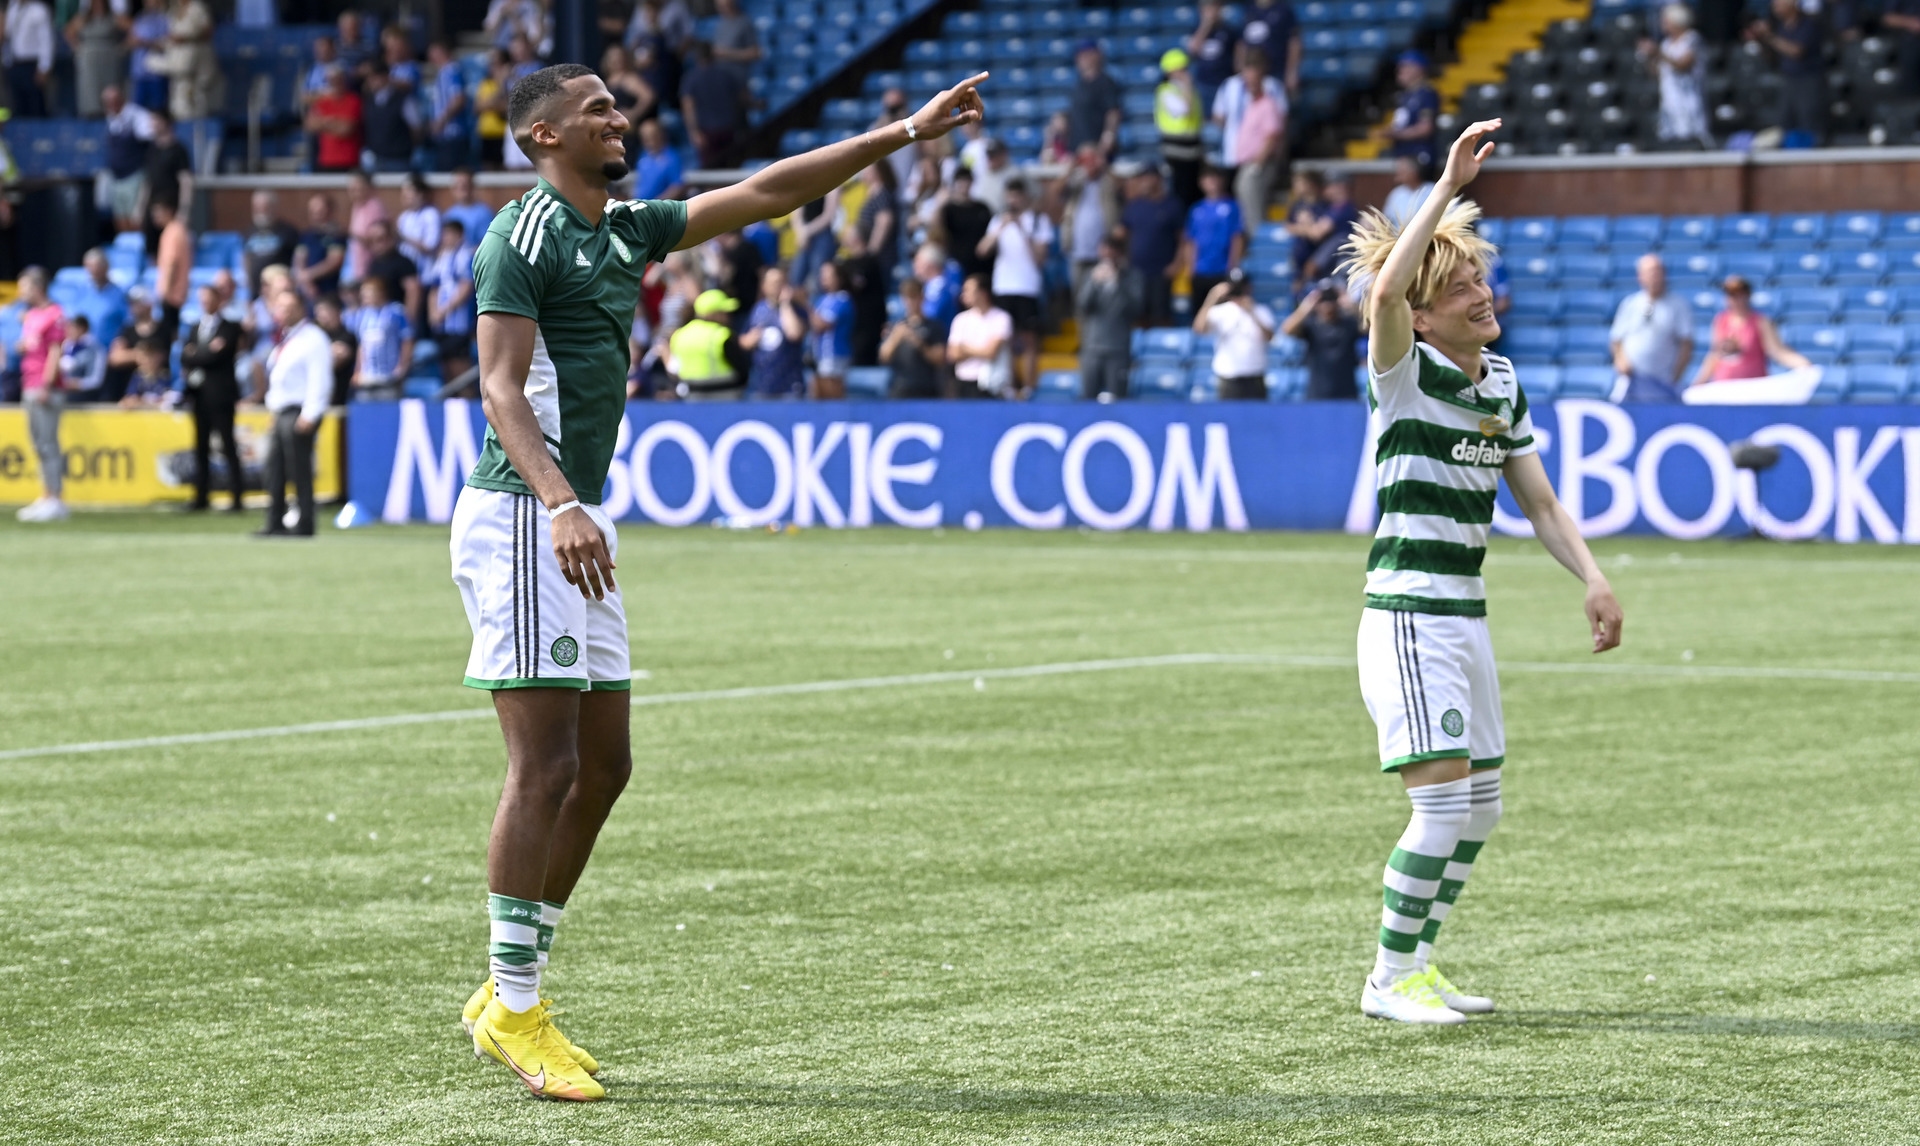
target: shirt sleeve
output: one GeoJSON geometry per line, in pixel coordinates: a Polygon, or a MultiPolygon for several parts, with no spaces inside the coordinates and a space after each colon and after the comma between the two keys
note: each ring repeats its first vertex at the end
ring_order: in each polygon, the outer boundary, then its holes
{"type": "Polygon", "coordinates": [[[1514,421],[1509,433],[1513,442],[1509,455],[1520,455],[1538,452],[1538,444],[1535,439],[1530,411],[1524,390],[1516,378],[1515,385],[1514,421]]]}
{"type": "Polygon", "coordinates": [[[528,255],[512,244],[506,235],[490,230],[482,240],[475,254],[473,273],[478,314],[505,313],[537,320],[540,314],[540,302],[552,278],[552,260],[546,260],[544,265],[536,264],[528,255]]]}
{"type": "Polygon", "coordinates": [[[664,200],[644,200],[631,207],[623,205],[615,209],[627,212],[632,233],[644,263],[661,262],[679,243],[685,232],[688,208],[684,201],[664,200]]]}
{"type": "Polygon", "coordinates": [[[331,357],[330,340],[315,327],[306,333],[319,336],[305,338],[301,353],[302,364],[307,375],[306,394],[301,407],[301,417],[317,423],[330,405],[334,381],[331,357]]]}

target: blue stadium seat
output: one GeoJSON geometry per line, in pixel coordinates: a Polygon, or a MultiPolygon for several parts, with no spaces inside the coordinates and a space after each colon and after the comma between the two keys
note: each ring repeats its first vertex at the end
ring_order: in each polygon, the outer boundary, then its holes
{"type": "Polygon", "coordinates": [[[1327,0],[1309,0],[1308,3],[1297,5],[1295,10],[1299,20],[1304,25],[1320,25],[1338,23],[1343,17],[1338,5],[1327,0]]]}
{"type": "Polygon", "coordinates": [[[1889,362],[1905,357],[1909,348],[1908,331],[1903,327],[1884,324],[1849,323],[1841,328],[1845,335],[1850,354],[1856,357],[1865,352],[1884,354],[1889,362]]]}
{"type": "Polygon", "coordinates": [[[1774,220],[1774,234],[1782,236],[1792,235],[1807,238],[1820,239],[1825,238],[1827,233],[1828,217],[1823,214],[1809,213],[1782,214],[1774,220]]]}
{"type": "Polygon", "coordinates": [[[1187,370],[1188,400],[1194,402],[1218,400],[1218,381],[1208,361],[1195,360],[1188,363],[1187,370]]]}
{"type": "Polygon", "coordinates": [[[1589,253],[1574,253],[1565,249],[1567,243],[1562,232],[1562,251],[1557,258],[1558,274],[1561,279],[1589,279],[1606,281],[1612,272],[1608,255],[1589,253]]]}
{"type": "Polygon", "coordinates": [[[1550,401],[1558,395],[1563,383],[1563,368],[1552,364],[1532,366],[1520,378],[1521,387],[1531,402],[1550,401]]]}
{"type": "Polygon", "coordinates": [[[1839,238],[1880,238],[1880,233],[1885,227],[1885,216],[1879,211],[1836,211],[1828,223],[1826,235],[1830,241],[1839,238]]]}
{"type": "Polygon", "coordinates": [[[1191,329],[1180,327],[1159,327],[1137,330],[1133,333],[1131,350],[1134,356],[1143,358],[1157,356],[1184,358],[1192,352],[1193,336],[1191,329]]]}
{"type": "Polygon", "coordinates": [[[1498,246],[1504,246],[1508,232],[1507,220],[1503,218],[1482,218],[1476,225],[1476,230],[1479,235],[1498,246]]]}
{"type": "Polygon", "coordinates": [[[1073,370],[1050,370],[1041,372],[1033,396],[1035,402],[1067,402],[1076,400],[1080,395],[1080,377],[1078,372],[1073,370]]]}
{"type": "Polygon", "coordinates": [[[1529,357],[1549,359],[1556,357],[1561,349],[1564,334],[1560,328],[1549,326],[1520,326],[1505,333],[1500,341],[1507,356],[1521,358],[1529,357]]]}
{"type": "Polygon", "coordinates": [[[1551,255],[1536,255],[1528,257],[1506,259],[1505,264],[1510,275],[1516,278],[1526,277],[1551,281],[1558,278],[1558,263],[1551,255]]]}
{"type": "Polygon", "coordinates": [[[1815,298],[1802,297],[1809,293],[1804,289],[1784,292],[1784,301],[1774,316],[1778,321],[1799,324],[1831,323],[1834,319],[1835,308],[1815,298]]]}
{"type": "Polygon", "coordinates": [[[1847,401],[1855,403],[1885,404],[1901,402],[1906,398],[1910,387],[1910,369],[1905,366],[1889,364],[1855,364],[1849,367],[1850,383],[1847,393],[1847,401]]]}
{"type": "Polygon", "coordinates": [[[1616,376],[1611,366],[1572,366],[1564,368],[1559,389],[1556,396],[1562,398],[1578,398],[1602,400],[1609,399],[1616,385],[1616,376]]]}
{"type": "Polygon", "coordinates": [[[1667,260],[1670,269],[1684,274],[1704,276],[1716,280],[1721,274],[1721,262],[1718,254],[1708,253],[1697,253],[1682,255],[1668,255],[1667,260]]]}
{"type": "Polygon", "coordinates": [[[1902,309],[1902,300],[1900,291],[1894,288],[1878,286],[1861,286],[1842,290],[1842,307],[1849,312],[1868,309],[1892,313],[1902,309]]]}
{"type": "Polygon", "coordinates": [[[1849,343],[1846,329],[1827,325],[1783,325],[1780,330],[1780,336],[1789,346],[1804,353],[1816,350],[1829,352],[1836,355],[1846,353],[1849,343]]]}
{"type": "Polygon", "coordinates": [[[1123,29],[1150,30],[1158,26],[1159,14],[1153,7],[1136,6],[1120,10],[1117,17],[1117,25],[1123,29]]]}
{"type": "Polygon", "coordinates": [[[1631,248],[1636,256],[1657,244],[1660,238],[1663,217],[1655,215],[1616,216],[1611,222],[1609,241],[1617,248],[1631,248]]]}
{"type": "Polygon", "coordinates": [[[844,381],[846,394],[849,398],[874,400],[887,398],[893,372],[890,367],[882,366],[852,367],[848,369],[844,381]]]}
{"type": "Polygon", "coordinates": [[[1564,301],[1562,314],[1569,322],[1578,321],[1590,322],[1611,320],[1617,308],[1615,292],[1608,290],[1568,290],[1561,293],[1564,301]]]}
{"type": "MultiPolygon", "coordinates": [[[[946,55],[945,45],[940,40],[916,40],[909,43],[903,53],[903,62],[910,67],[918,65],[922,66],[944,62],[946,55]]],[[[792,45],[787,45],[784,50],[792,45]]]]}
{"type": "Polygon", "coordinates": [[[1551,289],[1515,293],[1508,315],[1515,321],[1524,320],[1549,322],[1559,318],[1564,308],[1562,292],[1551,289]]]}
{"type": "Polygon", "coordinates": [[[1696,293],[1703,291],[1716,291],[1718,286],[1708,276],[1673,272],[1670,267],[1667,282],[1669,292],[1688,298],[1690,303],[1696,293]]]}
{"type": "Polygon", "coordinates": [[[1576,245],[1580,247],[1602,247],[1609,242],[1611,229],[1610,220],[1604,216],[1574,216],[1561,219],[1558,230],[1558,241],[1564,245],[1576,245]]]}
{"type": "Polygon", "coordinates": [[[1133,368],[1129,382],[1129,396],[1146,401],[1187,401],[1189,392],[1189,382],[1185,367],[1178,360],[1154,359],[1140,363],[1133,368]]]}
{"type": "Polygon", "coordinates": [[[1718,256],[1723,273],[1730,275],[1742,275],[1757,285],[1773,276],[1779,270],[1776,258],[1771,252],[1744,250],[1727,250],[1723,249],[1722,253],[1718,256]]]}
{"type": "Polygon", "coordinates": [[[1770,215],[1754,213],[1724,215],[1718,218],[1715,224],[1714,237],[1723,246],[1731,244],[1762,244],[1773,236],[1773,219],[1770,215]]]}
{"type": "Polygon", "coordinates": [[[951,11],[944,17],[942,28],[946,35],[976,35],[987,29],[987,16],[980,11],[951,11]]]}
{"type": "MultiPolygon", "coordinates": [[[[1770,249],[1778,256],[1783,265],[1794,256],[1804,253],[1819,251],[1826,248],[1827,244],[1817,239],[1798,236],[1777,236],[1770,245],[1770,249]]],[[[1868,242],[1858,245],[1867,246],[1873,245],[1868,242]]]]}
{"type": "Polygon", "coordinates": [[[1344,29],[1337,26],[1310,27],[1302,36],[1303,51],[1323,54],[1340,52],[1344,45],[1344,29]]]}
{"type": "Polygon", "coordinates": [[[1794,254],[1779,255],[1775,273],[1811,276],[1823,279],[1832,273],[1835,262],[1824,252],[1810,250],[1794,254]]]}
{"type": "Polygon", "coordinates": [[[1609,327],[1599,323],[1588,323],[1563,327],[1561,351],[1563,358],[1570,354],[1598,353],[1610,356],[1609,327]]]}
{"type": "Polygon", "coordinates": [[[1663,244],[1678,241],[1710,242],[1715,238],[1718,221],[1717,216],[1705,215],[1679,215],[1667,217],[1662,233],[1663,244]]]}
{"type": "Polygon", "coordinates": [[[1848,367],[1822,363],[1816,363],[1822,367],[1822,376],[1809,400],[1809,404],[1817,405],[1832,404],[1844,400],[1850,387],[1850,371],[1848,367]]]}
{"type": "Polygon", "coordinates": [[[869,73],[863,82],[862,91],[869,95],[882,95],[888,88],[901,87],[905,84],[904,74],[897,70],[883,70],[869,73]]]}
{"type": "Polygon", "coordinates": [[[1559,220],[1549,216],[1519,217],[1507,220],[1507,237],[1509,242],[1526,242],[1549,246],[1554,244],[1558,236],[1559,220]]]}
{"type": "Polygon", "coordinates": [[[1622,245],[1617,247],[1608,255],[1609,271],[1612,281],[1621,284],[1633,283],[1637,281],[1637,262],[1649,252],[1635,245],[1622,245]]]}
{"type": "Polygon", "coordinates": [[[1835,260],[1831,281],[1833,285],[1844,287],[1867,287],[1880,285],[1893,268],[1886,255],[1878,251],[1867,250],[1848,253],[1845,257],[1835,260]]]}
{"type": "Polygon", "coordinates": [[[1303,398],[1307,383],[1307,370],[1300,366],[1270,368],[1266,375],[1269,402],[1296,402],[1303,398]]]}

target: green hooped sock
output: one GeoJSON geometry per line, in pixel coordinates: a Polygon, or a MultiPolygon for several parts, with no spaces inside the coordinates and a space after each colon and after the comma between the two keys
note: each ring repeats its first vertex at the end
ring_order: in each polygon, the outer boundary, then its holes
{"type": "Polygon", "coordinates": [[[549,962],[556,929],[566,905],[543,899],[540,904],[541,910],[541,919],[537,927],[538,934],[537,955],[538,966],[543,973],[549,962]]]}
{"type": "Polygon", "coordinates": [[[540,931],[543,909],[541,902],[490,893],[488,901],[490,924],[489,964],[495,985],[495,996],[509,1010],[517,1013],[529,1010],[539,1003],[540,931]]]}

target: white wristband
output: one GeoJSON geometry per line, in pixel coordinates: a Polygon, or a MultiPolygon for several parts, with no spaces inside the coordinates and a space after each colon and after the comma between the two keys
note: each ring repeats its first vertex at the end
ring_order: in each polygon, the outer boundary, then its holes
{"type": "Polygon", "coordinates": [[[578,500],[571,500],[554,508],[549,511],[550,519],[555,518],[564,513],[571,510],[584,508],[578,500]]]}
{"type": "Polygon", "coordinates": [[[903,120],[906,134],[910,142],[917,141],[918,137],[917,131],[910,116],[903,120]]]}

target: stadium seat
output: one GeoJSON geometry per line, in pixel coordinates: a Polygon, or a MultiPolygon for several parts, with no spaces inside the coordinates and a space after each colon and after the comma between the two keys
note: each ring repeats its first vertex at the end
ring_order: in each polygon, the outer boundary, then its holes
{"type": "Polygon", "coordinates": [[[1519,358],[1528,357],[1551,359],[1559,354],[1562,344],[1562,332],[1559,328],[1548,326],[1521,326],[1505,333],[1501,340],[1501,345],[1507,356],[1519,358]]]}
{"type": "Polygon", "coordinates": [[[1872,240],[1880,240],[1886,222],[1882,213],[1874,211],[1836,213],[1831,216],[1827,232],[1829,241],[1844,237],[1872,240]]]}
{"type": "Polygon", "coordinates": [[[1545,289],[1515,293],[1508,315],[1512,320],[1551,321],[1560,318],[1564,305],[1562,292],[1551,289],[1545,289]]]}
{"type": "Polygon", "coordinates": [[[1531,402],[1550,401],[1559,394],[1563,383],[1563,368],[1549,363],[1532,367],[1526,370],[1519,383],[1531,402]]]}
{"type": "Polygon", "coordinates": [[[1604,216],[1576,216],[1560,219],[1557,241],[1563,246],[1578,249],[1590,249],[1603,247],[1608,244],[1611,230],[1610,220],[1604,216]]]}
{"type": "Polygon", "coordinates": [[[1155,359],[1136,365],[1132,370],[1129,381],[1129,393],[1131,397],[1146,401],[1186,401],[1188,397],[1188,378],[1186,369],[1177,360],[1155,359]]]}
{"type": "Polygon", "coordinates": [[[1828,219],[1826,215],[1813,213],[1779,215],[1774,222],[1774,234],[1783,236],[1792,235],[1806,238],[1821,239],[1826,238],[1828,219]]]}
{"type": "Polygon", "coordinates": [[[1881,324],[1858,324],[1850,323],[1842,327],[1849,353],[1855,362],[1862,361],[1862,354],[1884,355],[1884,361],[1895,361],[1905,356],[1909,348],[1908,332],[1904,327],[1881,324]]]}
{"type": "Polygon", "coordinates": [[[851,399],[865,399],[874,400],[887,398],[893,372],[890,367],[874,366],[870,367],[852,367],[848,369],[844,381],[847,397],[851,399]]]}
{"type": "Polygon", "coordinates": [[[1773,218],[1765,214],[1748,213],[1722,216],[1717,219],[1714,226],[1714,237],[1721,245],[1740,244],[1754,245],[1766,243],[1773,236],[1773,218]]]}
{"type": "Polygon", "coordinates": [[[1080,374],[1073,370],[1050,370],[1041,372],[1033,397],[1034,402],[1064,402],[1077,400],[1080,395],[1080,374]]]}
{"type": "Polygon", "coordinates": [[[1660,240],[1662,217],[1653,215],[1619,216],[1612,220],[1610,228],[1610,242],[1616,251],[1627,250],[1635,257],[1654,247],[1660,240]]]}
{"type": "Polygon", "coordinates": [[[1164,357],[1183,358],[1191,353],[1193,335],[1190,329],[1182,327],[1160,327],[1134,331],[1132,338],[1132,352],[1135,357],[1164,357]]]}
{"type": "Polygon", "coordinates": [[[1558,236],[1559,220],[1553,217],[1520,217],[1507,220],[1507,240],[1534,243],[1549,247],[1553,246],[1558,236]]]}
{"type": "Polygon", "coordinates": [[[1563,317],[1570,322],[1583,322],[1610,321],[1617,308],[1615,292],[1608,290],[1563,290],[1563,317]]]}
{"type": "Polygon", "coordinates": [[[1609,330],[1605,324],[1594,323],[1568,326],[1564,329],[1561,350],[1564,361],[1565,355],[1595,353],[1611,356],[1609,330]]]}
{"type": "Polygon", "coordinates": [[[1830,404],[1842,401],[1846,398],[1850,387],[1850,370],[1844,366],[1823,365],[1821,371],[1821,377],[1809,399],[1809,404],[1817,405],[1830,404]]]}
{"type": "Polygon", "coordinates": [[[1557,397],[1605,400],[1610,398],[1616,385],[1616,374],[1610,366],[1572,366],[1564,369],[1557,397]]]}
{"type": "Polygon", "coordinates": [[[1707,242],[1714,238],[1717,226],[1717,217],[1709,215],[1669,216],[1662,231],[1663,244],[1679,241],[1707,242]]]}

